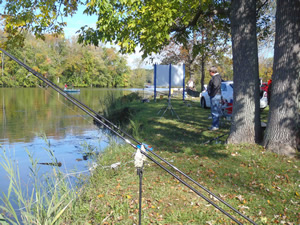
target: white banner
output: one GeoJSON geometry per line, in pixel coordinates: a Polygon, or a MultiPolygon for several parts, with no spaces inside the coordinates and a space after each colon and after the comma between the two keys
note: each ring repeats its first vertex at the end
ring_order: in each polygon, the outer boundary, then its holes
{"type": "Polygon", "coordinates": [[[168,65],[156,65],[156,86],[159,87],[169,87],[169,70],[170,66],[168,65]]]}
{"type": "Polygon", "coordinates": [[[156,65],[156,87],[168,87],[171,85],[170,89],[171,88],[174,87],[183,87],[184,73],[184,65],[156,65]],[[171,82],[170,79],[170,69],[171,71],[171,82]]]}
{"type": "Polygon", "coordinates": [[[182,87],[183,85],[184,73],[184,69],[183,65],[171,65],[171,87],[182,87]]]}

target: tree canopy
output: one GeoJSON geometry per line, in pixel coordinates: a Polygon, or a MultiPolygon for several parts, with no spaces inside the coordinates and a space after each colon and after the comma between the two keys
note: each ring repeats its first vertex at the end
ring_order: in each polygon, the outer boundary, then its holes
{"type": "Polygon", "coordinates": [[[48,0],[50,1],[38,0],[33,1],[27,0],[6,0],[4,1],[0,0],[0,4],[4,3],[4,11],[0,14],[0,18],[2,22],[2,26],[4,27],[6,41],[1,40],[2,44],[11,45],[13,46],[18,45],[24,45],[24,35],[23,31],[28,31],[32,32],[35,36],[43,39],[45,38],[44,34],[60,34],[63,32],[63,28],[68,24],[65,23],[63,18],[67,16],[71,16],[77,11],[80,1],[74,0],[58,1],[60,0],[48,0]]]}
{"type": "MultiPolygon", "coordinates": [[[[68,40],[61,36],[57,37],[50,35],[45,35],[45,41],[37,40],[31,33],[26,33],[23,47],[17,47],[9,50],[12,54],[18,58],[51,81],[57,83],[72,85],[79,87],[133,87],[142,87],[149,79],[149,75],[145,69],[140,69],[138,79],[136,71],[131,70],[127,65],[126,57],[117,52],[115,48],[88,46],[83,46],[72,40],[68,40]]],[[[40,81],[31,76],[27,71],[2,54],[0,59],[1,65],[0,87],[34,87],[41,84],[40,81]]]]}
{"type": "Polygon", "coordinates": [[[210,20],[210,25],[215,27],[216,30],[220,30],[220,28],[226,27],[228,20],[226,17],[220,17],[218,13],[214,10],[218,7],[226,8],[227,3],[223,1],[199,1],[190,0],[184,1],[177,0],[167,1],[133,1],[135,0],[109,1],[91,1],[87,6],[85,12],[91,15],[96,14],[98,18],[97,28],[83,27],[78,40],[87,43],[92,43],[96,45],[101,41],[108,41],[117,44],[121,47],[121,52],[126,53],[134,52],[137,45],[140,45],[144,57],[154,52],[159,52],[162,48],[168,44],[171,37],[178,43],[187,44],[189,39],[192,39],[194,30],[196,32],[199,25],[204,26],[204,22],[210,20]]]}

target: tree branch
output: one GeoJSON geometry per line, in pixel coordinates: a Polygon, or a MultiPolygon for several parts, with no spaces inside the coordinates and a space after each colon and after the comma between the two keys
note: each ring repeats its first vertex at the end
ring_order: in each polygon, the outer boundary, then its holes
{"type": "Polygon", "coordinates": [[[256,14],[257,16],[259,12],[269,1],[270,0],[265,0],[265,2],[256,10],[256,14]]]}
{"type": "Polygon", "coordinates": [[[181,32],[185,31],[188,27],[195,26],[199,18],[203,12],[201,8],[199,7],[194,17],[189,23],[188,25],[184,26],[179,26],[176,24],[173,25],[170,30],[172,32],[181,32]]]}
{"type": "MultiPolygon", "coordinates": [[[[186,30],[187,28],[196,26],[197,22],[201,15],[210,16],[214,16],[218,14],[230,15],[229,14],[229,10],[220,7],[212,10],[208,12],[204,12],[201,8],[202,7],[199,7],[195,15],[191,21],[190,21],[188,25],[184,26],[179,26],[177,25],[180,19],[181,18],[178,18],[174,25],[170,28],[170,32],[182,32],[186,30]]],[[[269,0],[265,0],[267,1],[269,0]]]]}

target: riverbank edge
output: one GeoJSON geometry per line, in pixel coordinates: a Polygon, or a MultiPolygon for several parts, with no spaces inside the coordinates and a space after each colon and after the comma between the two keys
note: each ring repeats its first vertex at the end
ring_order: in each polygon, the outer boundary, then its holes
{"type": "MultiPolygon", "coordinates": [[[[224,145],[222,140],[207,144],[201,140],[201,148],[194,150],[195,145],[191,143],[187,136],[182,152],[179,146],[169,146],[164,144],[170,141],[169,137],[165,139],[164,133],[152,125],[158,122],[177,125],[173,118],[160,118],[156,113],[159,108],[163,108],[165,104],[161,102],[154,107],[154,103],[141,105],[140,102],[133,102],[125,105],[137,113],[130,118],[130,123],[126,125],[128,131],[149,144],[153,143],[151,137],[155,134],[162,139],[158,144],[154,144],[157,153],[173,163],[180,169],[189,174],[206,187],[214,192],[259,224],[278,223],[282,221],[292,224],[299,224],[300,216],[297,212],[297,205],[299,201],[299,194],[297,190],[299,183],[299,160],[292,159],[266,152],[261,146],[253,145],[224,145]],[[165,149],[161,151],[157,150],[159,145],[165,149]]],[[[80,193],[77,200],[67,211],[64,216],[64,224],[80,223],[91,224],[137,224],[138,210],[138,177],[134,168],[133,159],[134,150],[128,146],[113,145],[98,160],[99,165],[90,178],[88,183],[80,193]],[[120,163],[119,169],[110,169],[111,164],[120,163]]],[[[143,182],[142,217],[143,223],[152,224],[232,224],[229,219],[197,196],[161,170],[150,161],[145,167],[143,182]]],[[[208,115],[208,111],[203,111],[192,102],[189,102],[193,106],[188,121],[197,120],[194,113],[202,113],[204,117],[208,115]]],[[[206,124],[201,127],[195,122],[189,124],[189,129],[202,130],[206,129],[206,124]]],[[[216,135],[210,133],[204,138],[208,141],[216,135]]],[[[172,133],[176,128],[181,129],[182,125],[172,126],[172,133]]],[[[174,102],[174,106],[182,108],[182,103],[174,102]]],[[[181,138],[185,138],[184,132],[181,138]]]]}

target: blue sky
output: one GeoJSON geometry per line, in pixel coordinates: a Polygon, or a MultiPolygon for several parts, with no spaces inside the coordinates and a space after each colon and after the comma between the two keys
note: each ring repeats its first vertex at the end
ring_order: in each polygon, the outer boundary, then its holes
{"type": "Polygon", "coordinates": [[[83,14],[84,8],[84,6],[80,5],[82,6],[79,6],[77,13],[71,17],[68,17],[64,19],[64,22],[67,22],[67,27],[65,27],[65,36],[66,38],[70,38],[72,36],[76,35],[76,31],[77,31],[83,26],[87,25],[94,28],[96,27],[97,17],[98,16],[92,15],[94,16],[89,16],[85,14],[83,14]]]}
{"type": "MultiPolygon", "coordinates": [[[[96,27],[97,17],[98,16],[92,15],[94,16],[89,16],[83,13],[85,6],[80,5],[82,6],[79,6],[78,11],[73,17],[69,17],[64,19],[64,22],[67,22],[67,25],[64,30],[65,30],[65,37],[68,38],[72,37],[72,36],[76,35],[76,31],[77,31],[83,26],[87,25],[94,28],[96,27]]],[[[128,66],[132,68],[137,68],[138,66],[139,61],[140,63],[142,53],[137,52],[139,51],[138,47],[135,54],[126,55],[127,57],[128,66]]],[[[143,68],[152,69],[154,65],[150,64],[146,64],[142,65],[143,68]]],[[[118,49],[118,46],[113,46],[117,49],[118,49]]]]}

